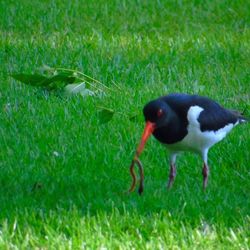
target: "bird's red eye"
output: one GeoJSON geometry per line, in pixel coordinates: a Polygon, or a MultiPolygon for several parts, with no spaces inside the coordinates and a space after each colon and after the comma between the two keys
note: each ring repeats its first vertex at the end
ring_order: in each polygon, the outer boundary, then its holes
{"type": "Polygon", "coordinates": [[[162,108],[161,110],[160,108],[157,112],[157,116],[160,117],[162,116],[163,112],[162,108]]]}

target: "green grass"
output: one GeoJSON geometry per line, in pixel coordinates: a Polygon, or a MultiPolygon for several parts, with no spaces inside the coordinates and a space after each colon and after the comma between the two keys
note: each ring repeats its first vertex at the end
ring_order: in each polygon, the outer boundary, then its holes
{"type": "Polygon", "coordinates": [[[172,191],[165,190],[168,173],[167,152],[152,137],[141,157],[145,170],[145,193],[141,198],[135,193],[128,195],[123,194],[130,186],[130,178],[128,168],[141,135],[144,123],[141,111],[144,104],[153,98],[172,92],[196,93],[211,97],[227,107],[246,111],[249,116],[250,98],[250,76],[249,72],[250,44],[250,1],[58,1],[22,1],[0,1],[0,111],[0,249],[199,249],[250,249],[250,196],[249,167],[250,129],[248,124],[237,127],[227,138],[210,151],[209,159],[211,174],[207,193],[202,193],[201,160],[192,154],[185,154],[178,158],[178,175],[172,191]],[[30,73],[43,64],[77,69],[99,80],[115,90],[114,82],[122,89],[114,94],[109,93],[103,98],[83,98],[79,96],[62,99],[52,94],[48,96],[36,89],[21,84],[9,77],[10,72],[21,72],[30,73]],[[100,125],[97,106],[109,107],[119,112],[109,123],[100,125]],[[135,121],[131,121],[125,116],[140,112],[140,117],[135,121]]]}

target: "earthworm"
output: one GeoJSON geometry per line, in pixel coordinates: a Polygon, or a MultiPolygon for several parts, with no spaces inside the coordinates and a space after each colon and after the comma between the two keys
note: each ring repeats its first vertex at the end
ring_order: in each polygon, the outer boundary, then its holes
{"type": "Polygon", "coordinates": [[[139,169],[140,179],[139,187],[138,192],[141,196],[142,193],[144,188],[144,173],[142,164],[138,158],[135,159],[134,158],[130,166],[130,174],[132,178],[132,181],[131,186],[129,190],[129,192],[133,192],[135,188],[136,182],[136,176],[134,170],[134,166],[136,162],[137,164],[139,169]]]}

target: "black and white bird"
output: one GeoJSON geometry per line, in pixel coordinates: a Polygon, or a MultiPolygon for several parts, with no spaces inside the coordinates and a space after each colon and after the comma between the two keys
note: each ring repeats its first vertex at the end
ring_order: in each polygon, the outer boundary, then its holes
{"type": "Polygon", "coordinates": [[[135,157],[138,159],[140,154],[142,151],[147,140],[151,134],[159,141],[166,146],[170,153],[170,171],[168,184],[168,188],[171,188],[176,175],[176,157],[180,152],[189,151],[197,153],[202,157],[203,163],[202,176],[203,174],[203,188],[205,189],[207,186],[209,172],[208,161],[208,154],[209,150],[212,146],[220,141],[237,125],[248,120],[239,112],[224,108],[214,101],[206,97],[196,95],[182,94],[171,94],[152,101],[145,105],[143,111],[146,123],[146,124],[141,141],[137,149],[135,157]]]}

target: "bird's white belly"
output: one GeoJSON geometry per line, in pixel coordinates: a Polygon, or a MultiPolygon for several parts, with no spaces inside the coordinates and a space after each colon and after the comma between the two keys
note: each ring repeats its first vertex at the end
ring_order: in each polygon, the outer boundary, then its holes
{"type": "Polygon", "coordinates": [[[196,152],[201,153],[205,150],[207,150],[215,144],[222,140],[231,130],[238,123],[234,124],[229,124],[222,128],[216,131],[206,131],[202,132],[200,129],[200,125],[198,121],[199,114],[204,110],[200,107],[198,106],[194,106],[189,109],[188,114],[188,116],[187,114],[189,124],[187,129],[188,133],[181,141],[174,144],[166,144],[166,147],[170,150],[175,152],[184,151],[192,151],[196,152]]]}

